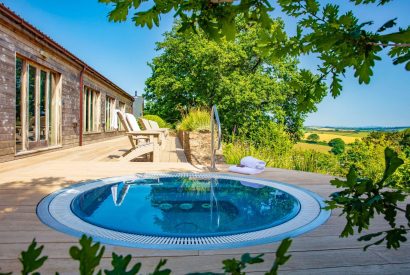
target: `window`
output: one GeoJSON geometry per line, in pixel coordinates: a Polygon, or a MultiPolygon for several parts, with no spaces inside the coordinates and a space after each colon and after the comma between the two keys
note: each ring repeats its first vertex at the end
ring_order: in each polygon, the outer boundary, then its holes
{"type": "MultiPolygon", "coordinates": [[[[126,110],[126,106],[125,103],[121,102],[119,102],[119,110],[123,113],[125,114],[126,110]]],[[[121,131],[125,130],[122,125],[121,121],[118,118],[118,129],[121,131]]]]}
{"type": "Polygon", "coordinates": [[[101,104],[100,93],[88,87],[84,87],[83,98],[83,129],[85,133],[99,132],[100,130],[101,113],[100,108],[101,104]]]}
{"type": "Polygon", "coordinates": [[[106,97],[105,120],[105,130],[107,131],[111,131],[115,130],[115,125],[113,124],[113,120],[115,114],[116,115],[115,111],[116,101],[114,98],[108,96],[106,97]]]}
{"type": "Polygon", "coordinates": [[[20,57],[16,57],[16,142],[16,153],[36,149],[57,145],[61,143],[61,97],[60,95],[61,75],[41,66],[28,61],[20,57]]]}

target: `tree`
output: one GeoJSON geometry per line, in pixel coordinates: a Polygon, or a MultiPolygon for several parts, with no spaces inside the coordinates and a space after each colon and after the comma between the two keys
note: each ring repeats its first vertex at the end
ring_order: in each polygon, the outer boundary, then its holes
{"type": "MultiPolygon", "coordinates": [[[[180,32],[191,31],[196,33],[203,32],[210,38],[219,41],[222,37],[233,41],[238,34],[237,17],[243,18],[247,24],[260,24],[262,28],[258,35],[258,43],[264,55],[273,60],[279,60],[286,56],[299,56],[303,54],[313,54],[317,56],[321,63],[318,68],[321,73],[321,79],[329,78],[331,82],[330,91],[334,97],[338,96],[342,89],[341,80],[347,68],[353,68],[355,76],[359,82],[368,84],[373,74],[372,70],[376,61],[381,60],[380,54],[383,49],[389,48],[388,56],[393,60],[393,64],[405,64],[406,70],[410,70],[410,27],[400,28],[388,33],[386,31],[395,27],[397,18],[389,20],[375,31],[369,30],[372,21],[360,22],[352,10],[341,15],[339,5],[329,4],[322,6],[318,0],[278,0],[274,1],[260,0],[243,0],[239,1],[213,0],[159,0],[149,4],[141,5],[149,0],[99,0],[100,2],[115,5],[109,16],[110,21],[120,22],[126,20],[130,10],[134,11],[133,20],[137,26],[152,28],[154,25],[158,26],[160,22],[160,15],[175,11],[175,17],[181,19],[180,32]],[[297,20],[297,34],[288,40],[282,28],[271,33],[271,29],[275,22],[268,13],[279,7],[283,12],[297,20]]],[[[349,0],[357,5],[378,3],[381,8],[393,0],[349,0]]]]}
{"type": "MultiPolygon", "coordinates": [[[[171,32],[166,33],[164,41],[157,43],[157,50],[162,53],[153,59],[149,65],[152,70],[152,76],[147,79],[144,97],[147,101],[146,112],[158,115],[170,122],[175,122],[192,108],[208,108],[217,103],[225,136],[229,136],[233,131],[242,135],[248,135],[261,127],[269,127],[270,120],[285,125],[287,131],[296,139],[300,137],[304,119],[307,113],[317,110],[315,104],[321,101],[326,92],[326,87],[317,76],[306,70],[299,70],[295,59],[290,57],[272,62],[261,57],[255,41],[261,25],[248,26],[242,21],[237,24],[239,29],[236,41],[229,41],[222,39],[218,42],[207,39],[204,33],[200,32],[196,36],[176,31],[181,26],[177,23],[171,32]]],[[[282,28],[282,22],[276,21],[272,33],[277,28],[282,28]]]]}
{"type": "Polygon", "coordinates": [[[336,155],[342,154],[344,152],[345,148],[345,142],[340,138],[333,138],[335,139],[331,139],[328,143],[328,145],[332,147],[331,152],[336,155]]]}
{"type": "Polygon", "coordinates": [[[319,141],[320,139],[319,135],[314,133],[312,134],[310,134],[307,138],[307,140],[313,143],[315,143],[319,141]]]}

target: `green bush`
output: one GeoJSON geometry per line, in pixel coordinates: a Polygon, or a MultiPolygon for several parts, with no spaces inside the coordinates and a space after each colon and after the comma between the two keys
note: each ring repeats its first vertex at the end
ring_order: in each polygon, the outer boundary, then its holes
{"type": "Polygon", "coordinates": [[[331,152],[336,155],[340,155],[341,154],[345,151],[345,147],[346,145],[344,141],[340,138],[334,138],[329,141],[328,145],[332,147],[331,152]]]}
{"type": "Polygon", "coordinates": [[[207,111],[202,109],[198,109],[194,108],[196,109],[191,109],[187,115],[185,116],[177,127],[178,130],[185,131],[209,131],[211,122],[210,113],[207,111]]]}
{"type": "Polygon", "coordinates": [[[171,128],[171,125],[169,124],[164,120],[160,117],[156,115],[144,115],[142,118],[149,120],[151,120],[157,122],[160,128],[171,128]]]}
{"type": "Polygon", "coordinates": [[[314,133],[315,134],[310,134],[307,138],[308,141],[314,143],[319,141],[320,139],[319,135],[314,133]]]}

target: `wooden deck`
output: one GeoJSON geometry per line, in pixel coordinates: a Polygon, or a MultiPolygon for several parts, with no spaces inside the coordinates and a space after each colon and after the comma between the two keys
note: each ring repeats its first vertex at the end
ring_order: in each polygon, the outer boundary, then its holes
{"type": "MultiPolygon", "coordinates": [[[[160,163],[125,163],[116,161],[117,155],[129,146],[125,137],[99,143],[55,152],[11,162],[0,164],[0,272],[13,271],[19,274],[20,268],[18,259],[20,251],[26,248],[33,238],[45,246],[44,253],[50,257],[41,270],[43,274],[53,274],[58,271],[62,274],[78,274],[77,264],[69,259],[68,248],[77,242],[75,238],[55,231],[42,224],[35,214],[36,205],[44,196],[67,185],[86,180],[144,172],[163,171],[201,171],[187,163],[177,139],[170,138],[166,151],[162,156],[160,163]]],[[[366,253],[361,250],[364,245],[354,238],[342,239],[338,237],[344,224],[344,219],[339,217],[337,212],[333,212],[331,218],[323,225],[315,230],[295,238],[290,250],[292,258],[281,270],[283,274],[410,274],[410,243],[403,246],[397,251],[389,251],[381,247],[370,248],[366,253]]],[[[248,270],[250,274],[263,274],[271,266],[278,243],[274,243],[265,245],[227,250],[185,251],[171,251],[136,249],[108,246],[102,262],[103,268],[109,264],[112,251],[123,254],[129,253],[143,263],[142,274],[150,272],[162,257],[168,259],[167,267],[171,268],[175,274],[184,274],[190,271],[203,272],[207,271],[220,272],[223,259],[237,257],[246,252],[257,253],[265,253],[265,263],[252,266],[248,270]]],[[[271,179],[298,185],[313,191],[325,198],[335,190],[328,183],[331,177],[317,174],[271,168],[257,177],[271,179]]],[[[375,219],[372,230],[382,230],[385,225],[381,219],[375,219]]],[[[223,172],[226,166],[220,167],[223,172]]]]}

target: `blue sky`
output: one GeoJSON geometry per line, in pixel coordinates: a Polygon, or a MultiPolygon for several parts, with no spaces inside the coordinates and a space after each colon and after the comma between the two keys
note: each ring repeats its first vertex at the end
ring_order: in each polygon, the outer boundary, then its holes
{"type": "MultiPolygon", "coordinates": [[[[136,89],[140,95],[144,88],[145,79],[150,76],[151,71],[147,64],[157,53],[155,49],[155,42],[162,40],[162,34],[171,28],[173,19],[172,14],[162,17],[160,28],[155,28],[151,30],[136,27],[130,22],[118,24],[108,22],[107,17],[110,7],[100,3],[96,0],[75,1],[69,0],[0,0],[4,4],[107,77],[132,95],[136,89]]],[[[350,71],[344,81],[344,92],[337,98],[327,97],[318,106],[318,111],[308,116],[305,125],[354,126],[410,126],[410,72],[405,71],[403,66],[394,66],[384,54],[383,61],[377,63],[371,83],[367,85],[359,85],[350,71]]],[[[375,20],[374,29],[390,19],[398,16],[398,26],[404,26],[410,25],[410,1],[396,0],[382,8],[375,5],[354,6],[347,0],[335,1],[343,4],[342,9],[347,10],[353,8],[359,16],[361,21],[375,20]]],[[[317,62],[313,57],[302,57],[301,62],[301,67],[315,69],[317,62]]],[[[295,23],[294,19],[285,17],[286,28],[291,33],[294,29],[295,23]]],[[[273,16],[284,16],[278,11],[274,11],[273,16]]]]}

